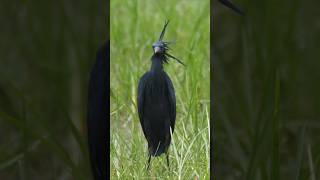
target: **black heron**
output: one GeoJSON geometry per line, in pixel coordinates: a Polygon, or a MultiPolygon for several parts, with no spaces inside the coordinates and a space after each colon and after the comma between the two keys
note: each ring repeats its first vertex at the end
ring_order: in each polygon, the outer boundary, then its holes
{"type": "Polygon", "coordinates": [[[154,43],[152,47],[154,52],[151,58],[152,64],[150,70],[143,75],[140,79],[138,87],[138,95],[137,99],[138,105],[138,112],[141,126],[148,143],[149,156],[147,169],[149,169],[151,156],[159,156],[164,153],[166,154],[168,168],[169,164],[168,150],[171,140],[170,127],[172,133],[174,132],[176,113],[176,103],[174,87],[169,77],[163,68],[163,64],[168,62],[169,58],[176,59],[179,63],[183,64],[180,60],[168,53],[170,42],[163,41],[164,34],[169,21],[167,21],[164,26],[159,38],[157,42],[154,43]]]}
{"type": "Polygon", "coordinates": [[[96,62],[95,63],[90,74],[88,94],[87,119],[87,124],[89,152],[93,176],[95,180],[107,180],[107,145],[108,141],[107,132],[108,132],[107,119],[109,107],[109,92],[108,94],[109,86],[108,74],[109,68],[109,43],[110,42],[106,43],[98,50],[96,62]]]}

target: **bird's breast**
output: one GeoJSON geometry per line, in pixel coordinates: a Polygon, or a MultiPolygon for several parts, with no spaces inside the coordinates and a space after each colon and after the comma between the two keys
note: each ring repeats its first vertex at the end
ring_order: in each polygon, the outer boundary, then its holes
{"type": "Polygon", "coordinates": [[[149,95],[149,97],[152,97],[154,99],[159,99],[157,98],[163,99],[164,97],[162,96],[166,96],[167,92],[167,87],[166,80],[163,74],[164,73],[153,73],[150,77],[149,81],[148,82],[147,92],[149,95]]]}

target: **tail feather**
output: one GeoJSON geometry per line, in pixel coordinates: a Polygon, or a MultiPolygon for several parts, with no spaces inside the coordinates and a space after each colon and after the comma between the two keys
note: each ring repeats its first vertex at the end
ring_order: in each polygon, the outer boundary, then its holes
{"type": "Polygon", "coordinates": [[[161,154],[166,152],[168,148],[164,143],[159,142],[157,146],[153,146],[149,147],[149,151],[150,155],[155,156],[160,156],[161,154]]]}

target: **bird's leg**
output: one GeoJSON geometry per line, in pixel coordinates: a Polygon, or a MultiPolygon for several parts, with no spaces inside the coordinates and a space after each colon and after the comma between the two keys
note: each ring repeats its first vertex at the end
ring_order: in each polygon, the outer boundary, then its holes
{"type": "Polygon", "coordinates": [[[147,169],[149,172],[151,158],[151,156],[150,154],[148,160],[147,165],[147,169]]]}
{"type": "Polygon", "coordinates": [[[168,152],[166,153],[167,165],[169,170],[170,170],[169,157],[169,153],[168,152]]]}

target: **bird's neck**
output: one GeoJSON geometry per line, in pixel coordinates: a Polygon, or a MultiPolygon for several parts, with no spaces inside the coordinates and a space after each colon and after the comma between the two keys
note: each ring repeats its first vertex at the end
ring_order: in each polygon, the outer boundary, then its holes
{"type": "Polygon", "coordinates": [[[152,60],[151,71],[155,72],[159,72],[163,71],[163,63],[165,56],[160,54],[154,54],[151,59],[152,60]]]}

